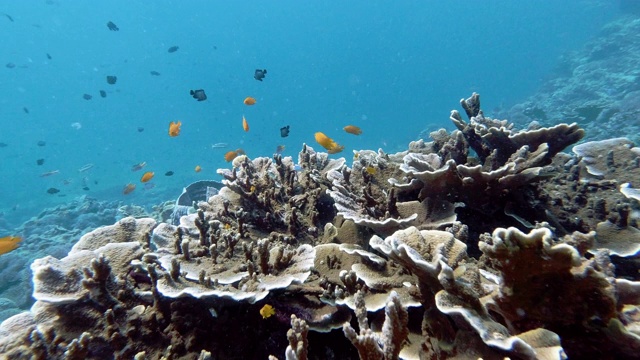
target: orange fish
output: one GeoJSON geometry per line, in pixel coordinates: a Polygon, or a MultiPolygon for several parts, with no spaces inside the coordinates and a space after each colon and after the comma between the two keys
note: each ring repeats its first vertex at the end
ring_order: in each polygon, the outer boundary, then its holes
{"type": "Polygon", "coordinates": [[[0,255],[5,254],[16,249],[18,247],[18,243],[22,241],[23,240],[19,237],[13,236],[8,236],[0,238],[0,255]]]}
{"type": "Polygon", "coordinates": [[[362,130],[358,127],[353,125],[348,125],[343,128],[346,132],[354,135],[358,135],[362,134],[362,130]]]}
{"type": "Polygon", "coordinates": [[[149,172],[151,171],[144,173],[140,181],[144,183],[145,183],[151,180],[154,176],[154,172],[149,172]]]}
{"type": "Polygon", "coordinates": [[[230,151],[226,153],[225,153],[224,157],[227,162],[229,162],[236,158],[238,155],[237,151],[230,151]]]}
{"type": "Polygon", "coordinates": [[[244,131],[247,132],[249,131],[249,127],[248,123],[246,119],[243,114],[242,124],[244,131]]]}
{"type": "Polygon", "coordinates": [[[243,101],[245,105],[250,106],[256,104],[256,99],[252,97],[248,97],[243,100],[245,101],[243,101]]]}
{"type": "Polygon", "coordinates": [[[180,132],[181,122],[179,121],[177,122],[171,122],[169,125],[169,136],[174,137],[178,136],[180,132]]]}
{"type": "Polygon", "coordinates": [[[123,194],[126,195],[130,193],[135,190],[136,186],[135,184],[130,183],[126,185],[123,190],[123,194]]]}
{"type": "Polygon", "coordinates": [[[194,170],[196,171],[194,172],[198,172],[197,173],[201,171],[201,166],[197,165],[194,170]]]}
{"type": "Polygon", "coordinates": [[[320,132],[316,132],[315,135],[315,140],[328,151],[329,154],[333,154],[341,152],[344,148],[344,146],[338,144],[332,139],[326,136],[324,133],[320,132]]]}

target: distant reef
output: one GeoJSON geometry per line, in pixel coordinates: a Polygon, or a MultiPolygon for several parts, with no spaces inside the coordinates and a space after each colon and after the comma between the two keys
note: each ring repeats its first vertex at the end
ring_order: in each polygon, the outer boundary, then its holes
{"type": "MultiPolygon", "coordinates": [[[[640,35],[640,17],[636,15],[628,15],[605,26],[599,35],[581,49],[565,55],[560,60],[553,78],[544,83],[538,91],[527,100],[508,109],[492,112],[492,116],[506,118],[520,126],[525,126],[532,122],[545,126],[561,122],[576,122],[585,129],[589,140],[599,140],[614,137],[627,137],[636,143],[640,140],[640,35]]],[[[640,1],[622,1],[629,10],[634,9],[639,14],[640,1]]]]}

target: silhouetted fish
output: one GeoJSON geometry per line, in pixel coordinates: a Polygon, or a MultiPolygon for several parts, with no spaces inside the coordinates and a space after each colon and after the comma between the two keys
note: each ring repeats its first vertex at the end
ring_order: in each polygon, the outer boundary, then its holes
{"type": "Polygon", "coordinates": [[[116,83],[117,80],[117,76],[116,76],[111,75],[106,77],[107,83],[112,85],[116,83]]]}
{"type": "Polygon", "coordinates": [[[167,51],[170,53],[172,53],[176,52],[179,48],[179,46],[173,46],[169,47],[167,51]]]}
{"type": "Polygon", "coordinates": [[[10,62],[6,64],[6,67],[12,69],[10,68],[14,68],[17,66],[13,63],[10,62]]]}
{"type": "Polygon", "coordinates": [[[139,132],[143,132],[144,130],[144,128],[142,127],[138,127],[137,130],[139,132]]]}
{"type": "Polygon", "coordinates": [[[37,165],[43,165],[45,160],[46,159],[39,159],[36,161],[37,165]]]}
{"type": "Polygon", "coordinates": [[[280,131],[281,137],[287,137],[289,135],[290,127],[288,124],[287,126],[280,128],[280,131]]]}
{"type": "Polygon", "coordinates": [[[155,71],[150,71],[150,74],[154,76],[160,76],[161,74],[159,72],[155,71]]]}
{"type": "Polygon", "coordinates": [[[3,148],[8,146],[8,144],[3,142],[0,142],[0,148],[3,148]]]}
{"type": "Polygon", "coordinates": [[[14,19],[8,14],[4,13],[5,16],[12,22],[14,22],[14,19]]]}
{"type": "Polygon", "coordinates": [[[119,29],[117,25],[111,21],[110,20],[107,24],[108,29],[112,31],[119,31],[119,29]]]}
{"type": "Polygon", "coordinates": [[[99,92],[102,98],[106,98],[107,96],[107,95],[106,91],[102,90],[99,91],[99,92]]]}
{"type": "Polygon", "coordinates": [[[175,173],[172,171],[167,171],[165,174],[165,176],[171,176],[175,173]]]}
{"type": "Polygon", "coordinates": [[[50,60],[52,59],[51,55],[48,53],[46,53],[47,58],[50,60]]]}
{"type": "Polygon", "coordinates": [[[59,192],[60,192],[60,190],[56,188],[55,188],[52,187],[47,190],[47,193],[51,194],[55,194],[59,192]]]}
{"type": "Polygon", "coordinates": [[[190,90],[190,95],[192,95],[192,97],[198,101],[203,101],[207,99],[207,97],[204,90],[203,89],[199,89],[197,90],[190,90]]]}
{"type": "Polygon", "coordinates": [[[254,78],[259,81],[263,81],[262,80],[265,76],[267,74],[267,70],[265,69],[259,70],[261,69],[256,69],[254,74],[254,78]]]}
{"type": "Polygon", "coordinates": [[[85,185],[82,189],[86,191],[89,191],[90,189],[90,188],[86,186],[85,185]]]}
{"type": "Polygon", "coordinates": [[[27,107],[23,107],[23,111],[28,114],[29,114],[29,109],[27,107]]]}
{"type": "Polygon", "coordinates": [[[87,100],[91,100],[92,99],[92,95],[88,94],[84,93],[86,94],[83,94],[83,99],[87,100]]]}
{"type": "Polygon", "coordinates": [[[42,147],[46,145],[46,142],[42,140],[41,140],[37,142],[37,145],[42,147]]]}

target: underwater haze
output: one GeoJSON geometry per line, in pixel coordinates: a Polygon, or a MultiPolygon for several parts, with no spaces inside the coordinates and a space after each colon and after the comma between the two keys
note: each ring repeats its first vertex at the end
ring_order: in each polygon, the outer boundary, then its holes
{"type": "Polygon", "coordinates": [[[319,149],[313,134],[320,131],[346,147],[343,152],[331,156],[351,158],[352,150],[381,148],[389,153],[404,149],[409,141],[419,139],[421,132],[450,127],[449,110],[458,107],[458,100],[474,92],[482,93],[485,111],[507,107],[532,94],[553,71],[561,55],[580,47],[620,12],[616,2],[591,0],[483,1],[152,1],[5,1],[0,5],[1,57],[0,106],[1,236],[10,235],[15,227],[49,207],[86,195],[101,200],[148,206],[176,198],[187,184],[201,179],[221,179],[215,169],[232,167],[223,159],[226,152],[242,148],[249,157],[271,156],[279,145],[285,145],[283,155],[296,157],[304,142],[319,149]],[[204,89],[208,99],[199,102],[190,96],[190,90],[204,89]],[[169,122],[182,122],[179,136],[169,136],[169,122]],[[352,135],[342,130],[347,124],[362,128],[362,135],[352,135]],[[254,80],[255,69],[268,69],[263,81],[254,80]],[[144,184],[139,181],[145,171],[155,172],[154,178],[144,184]],[[290,125],[290,136],[281,138],[280,127],[290,125]],[[123,188],[129,183],[137,185],[133,192],[123,195],[123,188]],[[258,101],[253,107],[242,103],[249,95],[258,101]],[[133,165],[147,163],[141,171],[132,171],[133,165]],[[117,82],[108,84],[107,76],[117,76],[117,82]],[[247,120],[249,131],[242,129],[243,115],[247,120]],[[119,31],[108,28],[110,21],[119,31]],[[211,146],[226,142],[226,147],[211,146]]]}

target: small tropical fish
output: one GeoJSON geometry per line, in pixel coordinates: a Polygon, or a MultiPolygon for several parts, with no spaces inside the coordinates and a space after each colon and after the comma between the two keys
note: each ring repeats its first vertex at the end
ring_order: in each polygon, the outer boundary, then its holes
{"type": "Polygon", "coordinates": [[[154,172],[149,171],[149,172],[144,173],[140,181],[144,183],[145,183],[151,180],[154,176],[154,172]]]}
{"type": "Polygon", "coordinates": [[[259,312],[263,319],[266,319],[274,315],[275,315],[275,310],[271,305],[267,304],[265,304],[260,310],[259,312]]]}
{"type": "Polygon", "coordinates": [[[190,90],[190,95],[195,99],[198,101],[203,101],[207,99],[207,97],[205,93],[205,90],[201,89],[197,89],[199,90],[190,90]]]}
{"type": "Polygon", "coordinates": [[[18,247],[18,244],[23,240],[19,237],[13,236],[8,236],[0,238],[0,255],[5,254],[14,250],[18,247]]]}
{"type": "Polygon", "coordinates": [[[224,156],[225,161],[230,162],[235,159],[238,155],[239,154],[235,151],[228,151],[224,156]]]}
{"type": "Polygon", "coordinates": [[[59,173],[59,170],[54,170],[52,171],[46,172],[41,174],[40,177],[48,177],[59,173]]]}
{"type": "Polygon", "coordinates": [[[37,146],[38,146],[42,147],[46,145],[46,142],[42,140],[41,140],[37,142],[37,146]]]}
{"type": "Polygon", "coordinates": [[[377,171],[376,168],[375,168],[371,166],[367,166],[365,169],[367,173],[371,175],[375,175],[377,171]]]}
{"type": "Polygon", "coordinates": [[[242,123],[242,125],[245,132],[248,132],[249,131],[249,127],[248,123],[246,119],[243,114],[242,123]]]}
{"type": "Polygon", "coordinates": [[[286,148],[285,145],[278,145],[276,148],[276,154],[281,154],[285,149],[286,148]]]}
{"type": "Polygon", "coordinates": [[[14,22],[14,19],[9,14],[3,13],[11,22],[14,22]]]}
{"type": "Polygon", "coordinates": [[[181,122],[179,121],[177,122],[171,122],[169,126],[169,134],[171,137],[175,137],[178,136],[181,130],[180,128],[181,126],[181,122]]]}
{"type": "Polygon", "coordinates": [[[88,94],[84,93],[86,94],[83,94],[83,99],[87,100],[91,100],[92,99],[92,95],[88,94]]]}
{"type": "Polygon", "coordinates": [[[196,168],[195,166],[194,171],[198,173],[202,170],[200,165],[196,165],[196,168]]]}
{"type": "Polygon", "coordinates": [[[267,70],[265,69],[256,69],[254,74],[254,78],[259,81],[262,81],[267,73],[267,70]]]}
{"type": "Polygon", "coordinates": [[[150,71],[150,74],[153,76],[160,76],[161,74],[159,72],[155,71],[150,71]]]}
{"type": "Polygon", "coordinates": [[[23,111],[27,114],[29,114],[29,109],[27,107],[23,107],[23,111]]]}
{"type": "Polygon", "coordinates": [[[52,56],[48,53],[46,53],[46,55],[47,59],[51,60],[52,58],[52,56]]]}
{"type": "Polygon", "coordinates": [[[39,159],[36,161],[37,165],[43,165],[45,161],[45,159],[39,159]]]}
{"type": "Polygon", "coordinates": [[[119,29],[116,24],[111,21],[110,20],[107,24],[108,29],[111,31],[119,31],[119,29]]]}
{"type": "Polygon", "coordinates": [[[290,127],[288,124],[287,126],[280,128],[280,134],[283,138],[288,136],[289,135],[290,127]]]}
{"type": "Polygon", "coordinates": [[[93,168],[94,166],[94,164],[90,163],[84,165],[78,169],[78,172],[85,172],[93,168]]]}
{"type": "Polygon", "coordinates": [[[174,172],[172,171],[168,171],[163,175],[167,176],[170,176],[174,175],[174,172]]]}
{"type": "Polygon", "coordinates": [[[0,142],[0,148],[3,148],[8,146],[8,144],[3,142],[0,142]]]}
{"type": "Polygon", "coordinates": [[[123,194],[126,195],[134,191],[137,185],[130,183],[126,185],[123,190],[123,194]]]}
{"type": "Polygon", "coordinates": [[[222,143],[222,142],[220,143],[216,143],[211,145],[211,148],[224,148],[228,147],[228,144],[226,143],[222,143]]]}
{"type": "Polygon", "coordinates": [[[104,98],[108,97],[107,96],[107,95],[106,91],[102,90],[99,91],[101,97],[104,98]]]}
{"type": "Polygon", "coordinates": [[[144,130],[144,128],[142,127],[138,127],[137,130],[139,132],[143,132],[144,130]]]}
{"type": "Polygon", "coordinates": [[[111,75],[107,76],[106,75],[106,80],[108,84],[113,85],[117,82],[117,76],[111,75]]]}
{"type": "Polygon", "coordinates": [[[147,190],[153,189],[156,185],[153,183],[145,183],[144,185],[144,189],[147,190]]]}
{"type": "Polygon", "coordinates": [[[136,164],[132,166],[131,171],[135,172],[140,170],[146,166],[146,162],[143,162],[136,164]]]}
{"type": "Polygon", "coordinates": [[[167,51],[170,53],[174,53],[174,52],[178,51],[179,47],[180,46],[172,46],[170,47],[169,47],[167,51]]]}
{"type": "Polygon", "coordinates": [[[358,127],[353,125],[348,125],[343,128],[346,132],[354,135],[358,135],[362,134],[362,130],[358,127]]]}
{"type": "Polygon", "coordinates": [[[47,190],[48,195],[49,194],[55,194],[59,192],[60,192],[60,190],[56,188],[54,188],[52,187],[47,190]]]}
{"type": "Polygon", "coordinates": [[[76,130],[78,130],[82,128],[82,124],[78,122],[75,122],[69,125],[76,130]]]}
{"type": "Polygon", "coordinates": [[[236,153],[239,155],[246,155],[246,153],[244,149],[240,148],[238,148],[237,150],[236,148],[236,153]]]}
{"type": "Polygon", "coordinates": [[[332,139],[326,136],[324,133],[320,132],[316,132],[315,135],[315,140],[328,151],[329,154],[333,154],[341,152],[344,148],[344,146],[340,145],[337,143],[332,139]]]}
{"type": "Polygon", "coordinates": [[[250,106],[256,104],[256,99],[252,97],[246,97],[243,102],[246,105],[250,106]]]}

